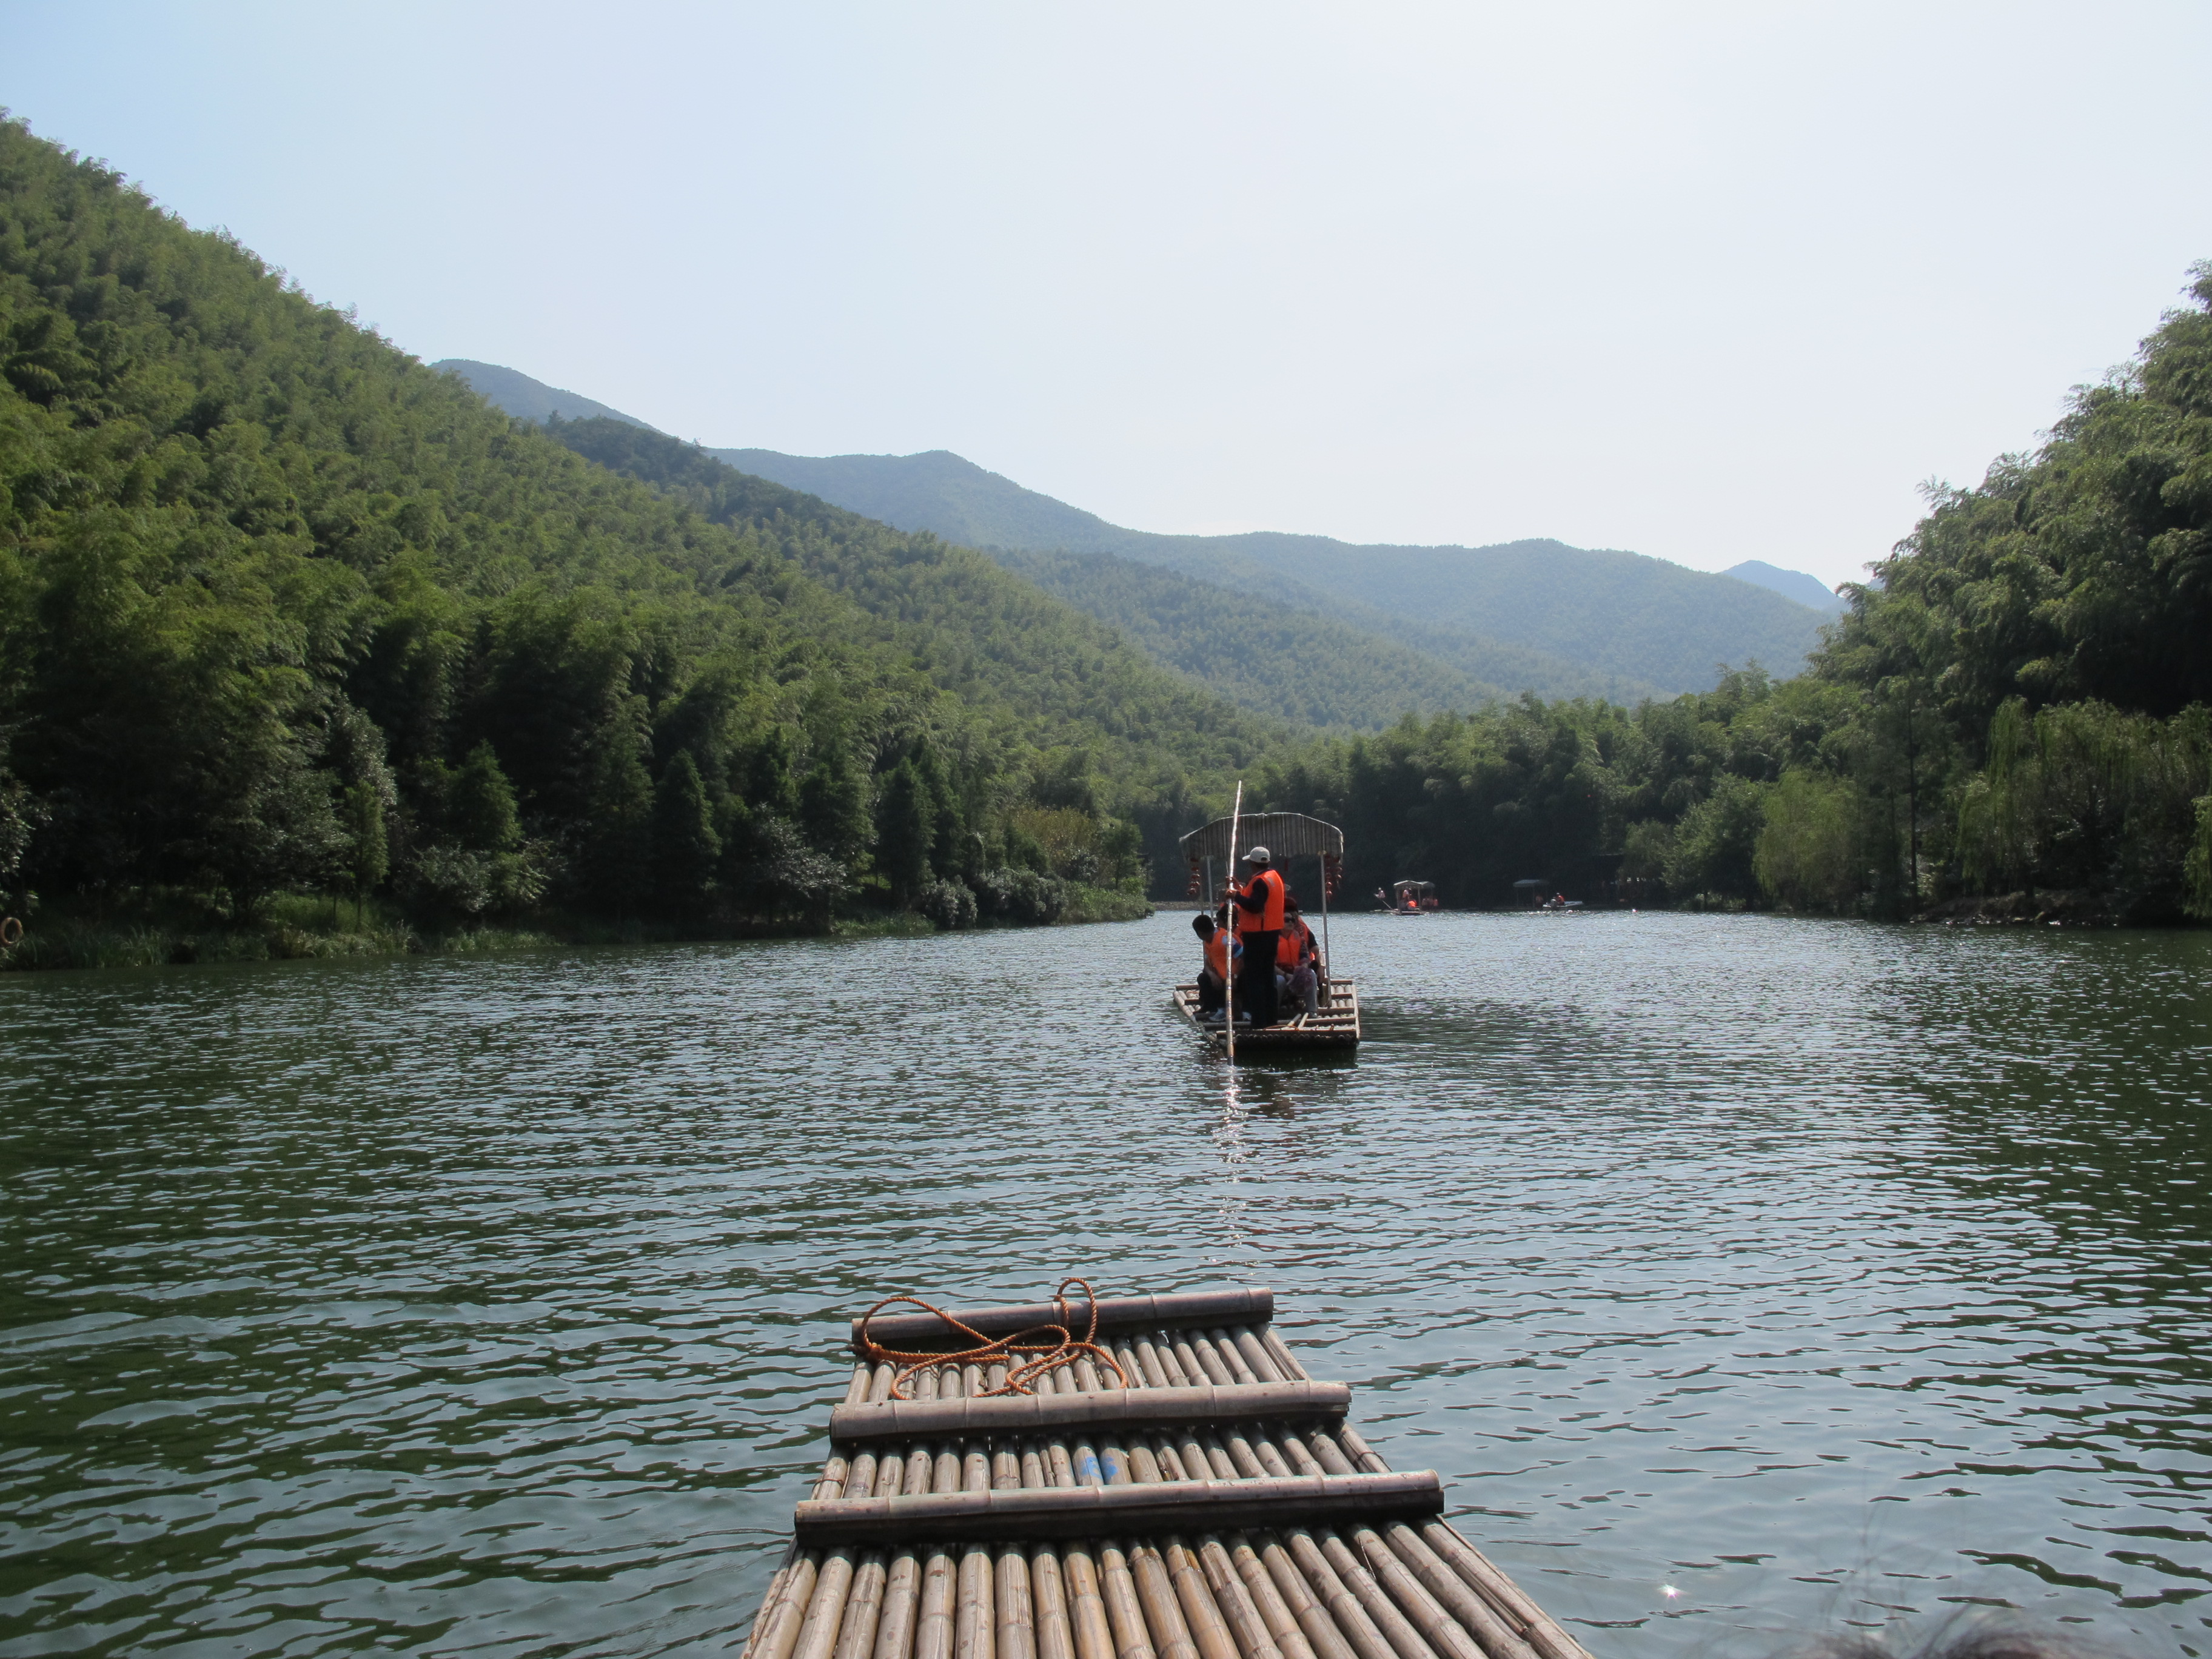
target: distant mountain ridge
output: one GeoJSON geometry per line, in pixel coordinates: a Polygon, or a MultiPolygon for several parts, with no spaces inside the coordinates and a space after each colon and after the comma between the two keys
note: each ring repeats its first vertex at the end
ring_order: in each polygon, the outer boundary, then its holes
{"type": "Polygon", "coordinates": [[[544,424],[555,418],[565,420],[606,418],[653,431],[649,424],[582,395],[548,386],[515,370],[470,360],[446,359],[430,366],[435,372],[456,374],[483,397],[511,416],[544,424]]]}
{"type": "Polygon", "coordinates": [[[987,550],[1111,554],[1275,598],[1291,607],[1328,615],[1436,657],[1474,679],[1551,696],[1603,695],[1625,699],[1710,687],[1718,665],[1758,659],[1779,674],[1797,672],[1827,616],[1759,582],[1694,571],[1643,555],[1534,539],[1482,548],[1355,544],[1325,537],[1268,532],[1218,536],[1170,535],[1125,529],[940,450],[911,456],[793,457],[761,449],[709,451],[736,467],[816,494],[904,529],[923,529],[987,550]]]}
{"type": "MultiPolygon", "coordinates": [[[[1422,709],[1443,686],[1632,701],[1711,686],[1720,665],[1758,660],[1780,676],[1797,672],[1829,616],[1750,575],[1709,574],[1628,551],[1579,549],[1540,538],[1476,549],[1349,544],[1326,537],[1269,532],[1224,536],[1165,535],[1123,528],[939,449],[906,456],[800,457],[754,447],[705,451],[732,466],[898,527],[980,549],[1139,640],[1161,660],[1206,678],[1225,663],[1189,625],[1205,610],[1200,594],[1095,565],[1017,560],[1013,554],[1104,556],[1176,572],[1204,590],[1320,618],[1375,638],[1376,672],[1407,673],[1403,708],[1422,709]],[[1410,674],[1409,650],[1444,672],[1410,674]]],[[[513,414],[570,398],[508,370],[479,381],[477,364],[444,363],[513,414]]],[[[1216,686],[1249,706],[1292,716],[1262,685],[1216,686]]],[[[1814,579],[1753,561],[1759,570],[1816,589],[1814,579]]],[[[1332,634],[1332,657],[1351,640],[1332,634]]]]}
{"type": "Polygon", "coordinates": [[[1807,573],[1780,568],[1764,561],[1747,559],[1720,574],[1770,589],[1815,610],[1832,614],[1840,614],[1846,607],[1841,597],[1807,573]]]}

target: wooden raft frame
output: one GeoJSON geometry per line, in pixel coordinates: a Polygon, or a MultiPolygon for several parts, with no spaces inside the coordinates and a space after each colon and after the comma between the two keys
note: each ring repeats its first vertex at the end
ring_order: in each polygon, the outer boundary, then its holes
{"type": "MultiPolygon", "coordinates": [[[[1236,1043],[1240,1057],[1249,1052],[1255,1055],[1292,1052],[1356,1049],[1362,1038],[1360,1012],[1356,986],[1349,979],[1332,978],[1327,982],[1325,999],[1314,1016],[1299,1015],[1270,1026],[1255,1030],[1247,1024],[1237,1027],[1236,1043]]],[[[1206,1036],[1212,1048],[1226,1048],[1223,1025],[1200,1021],[1198,1010],[1198,987],[1194,981],[1176,985],[1171,996],[1176,1011],[1206,1036]]]]}
{"type": "MultiPolygon", "coordinates": [[[[889,1400],[895,1367],[860,1361],[832,1420],[831,1455],[795,1516],[794,1539],[763,1601],[744,1650],[746,1659],[1589,1659],[1575,1640],[1443,1519],[1443,1489],[1434,1471],[1394,1472],[1343,1418],[1348,1388],[1314,1382],[1272,1328],[1273,1295],[1251,1288],[1100,1301],[1098,1336],[1132,1386],[1088,1358],[1039,1379],[1034,1395],[989,1395],[1006,1367],[926,1364],[908,1380],[913,1400],[889,1400]]],[[[878,1318],[872,1330],[897,1347],[950,1353],[971,1345],[931,1314],[878,1318]]],[[[1046,1306],[957,1310],[963,1322],[1000,1334],[1064,1316],[1046,1306]]],[[[1079,1336],[1091,1310],[1068,1310],[1079,1336]]]]}

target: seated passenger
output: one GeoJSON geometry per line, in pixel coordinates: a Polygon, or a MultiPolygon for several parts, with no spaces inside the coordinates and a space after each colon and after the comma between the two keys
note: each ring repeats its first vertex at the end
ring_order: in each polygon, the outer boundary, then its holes
{"type": "Polygon", "coordinates": [[[1322,969],[1317,943],[1310,926],[1305,922],[1295,896],[1285,899],[1285,922],[1279,941],[1277,958],[1279,1001],[1294,1001],[1301,1006],[1305,1015],[1313,1016],[1318,1012],[1318,994],[1322,969]]]}
{"type": "Polygon", "coordinates": [[[1197,979],[1199,1014],[1202,1019],[1220,1020],[1224,1013],[1228,972],[1229,938],[1226,930],[1218,926],[1213,917],[1202,913],[1193,917],[1192,927],[1201,941],[1205,961],[1197,979]]]}

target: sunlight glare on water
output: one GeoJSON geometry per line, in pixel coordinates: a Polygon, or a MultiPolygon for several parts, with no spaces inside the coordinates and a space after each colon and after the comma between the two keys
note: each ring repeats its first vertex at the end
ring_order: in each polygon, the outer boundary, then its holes
{"type": "Polygon", "coordinates": [[[1354,1383],[1356,1421],[1395,1467],[1439,1468],[1465,1529],[1601,1658],[1776,1653],[1802,1633],[1934,1623],[1993,1603],[2150,1655],[2212,1651],[2211,937],[1960,932],[1738,916],[1336,918],[1338,965],[1361,981],[1370,1039],[1355,1063],[1224,1069],[1164,1008],[1191,940],[1175,915],[1117,927],[924,939],[578,951],[487,958],[9,976],[0,990],[10,1055],[0,1150],[0,1652],[624,1654],[719,1651],[740,1643],[844,1382],[843,1320],[882,1293],[1027,1301],[1078,1271],[1109,1294],[1239,1281],[1273,1285],[1284,1329],[1316,1374],[1354,1383]]]}

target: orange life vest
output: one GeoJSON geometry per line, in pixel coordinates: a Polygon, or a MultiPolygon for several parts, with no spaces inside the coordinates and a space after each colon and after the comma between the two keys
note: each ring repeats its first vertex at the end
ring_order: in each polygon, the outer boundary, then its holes
{"type": "Polygon", "coordinates": [[[1254,875],[1239,897],[1238,933],[1279,932],[1284,926],[1287,893],[1284,878],[1273,869],[1262,869],[1254,875]]]}
{"type": "Polygon", "coordinates": [[[1313,937],[1310,929],[1302,918],[1293,918],[1287,922],[1280,935],[1277,949],[1277,966],[1285,972],[1294,972],[1302,966],[1313,949],[1313,937]]]}
{"type": "Polygon", "coordinates": [[[1218,931],[1206,939],[1204,951],[1206,965],[1218,978],[1225,982],[1229,975],[1229,937],[1225,931],[1218,931]]]}

